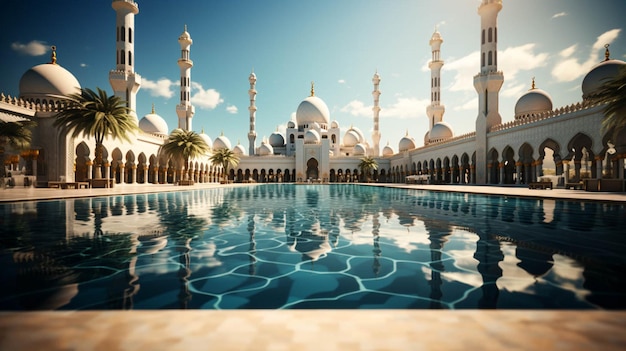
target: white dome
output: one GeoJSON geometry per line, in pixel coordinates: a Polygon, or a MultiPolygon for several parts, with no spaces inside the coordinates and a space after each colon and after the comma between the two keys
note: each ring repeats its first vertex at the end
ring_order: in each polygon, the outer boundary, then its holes
{"type": "Polygon", "coordinates": [[[290,129],[296,128],[295,122],[293,121],[289,121],[287,124],[287,128],[292,128],[290,129]]]}
{"type": "Polygon", "coordinates": [[[435,124],[430,132],[429,139],[431,141],[438,141],[448,139],[452,137],[453,136],[453,132],[451,126],[446,122],[441,121],[435,124]]]}
{"type": "Polygon", "coordinates": [[[391,146],[387,145],[383,148],[382,152],[383,156],[390,156],[394,154],[395,154],[395,152],[391,146]]]}
{"type": "Polygon", "coordinates": [[[399,151],[401,152],[409,150],[416,148],[416,144],[414,139],[409,136],[408,137],[408,132],[407,135],[400,140],[399,145],[399,151]]]}
{"type": "Polygon", "coordinates": [[[200,136],[205,142],[209,147],[212,147],[213,143],[211,138],[206,134],[205,134],[203,130],[200,134],[200,136]]]}
{"type": "Polygon", "coordinates": [[[143,132],[151,134],[165,135],[165,136],[169,134],[169,130],[168,126],[166,122],[162,117],[157,114],[153,112],[154,113],[147,114],[139,121],[138,126],[143,132]]]}
{"type": "Polygon", "coordinates": [[[593,67],[583,80],[582,87],[583,99],[588,99],[604,85],[606,81],[617,77],[619,70],[625,66],[626,62],[620,60],[610,59],[602,62],[593,67]]]}
{"type": "Polygon", "coordinates": [[[335,120],[334,119],[331,123],[331,128],[335,129],[338,128],[339,128],[339,123],[335,120]]]}
{"type": "Polygon", "coordinates": [[[232,149],[233,153],[239,156],[246,155],[246,151],[244,147],[240,144],[237,145],[232,149]]]}
{"type": "Polygon", "coordinates": [[[344,136],[343,141],[344,146],[348,147],[352,147],[356,145],[361,141],[357,132],[356,131],[351,129],[352,130],[348,130],[344,136]]]}
{"type": "Polygon", "coordinates": [[[320,136],[318,132],[314,130],[309,130],[305,133],[304,138],[304,143],[307,144],[318,144],[320,141],[320,136]]]}
{"type": "Polygon", "coordinates": [[[302,126],[312,124],[317,122],[321,125],[328,125],[329,121],[330,112],[327,106],[322,99],[315,96],[309,96],[300,103],[296,112],[296,119],[298,126],[302,126]]]}
{"type": "Polygon", "coordinates": [[[515,106],[515,118],[519,118],[533,114],[551,111],[553,107],[552,100],[548,93],[541,89],[531,89],[520,97],[517,102],[515,106]]]}
{"type": "Polygon", "coordinates": [[[354,147],[353,154],[356,156],[365,156],[366,154],[366,147],[362,144],[358,144],[354,147]]]}
{"type": "Polygon", "coordinates": [[[70,94],[75,94],[80,93],[81,87],[78,81],[69,71],[57,64],[48,63],[46,64],[41,64],[31,68],[22,75],[19,84],[20,97],[24,99],[49,98],[62,98],[70,94]]]}
{"type": "Polygon", "coordinates": [[[272,133],[269,138],[269,144],[273,147],[281,147],[285,145],[285,139],[283,135],[279,132],[277,131],[273,133],[272,133]]]}
{"type": "Polygon", "coordinates": [[[220,135],[213,143],[213,150],[217,150],[225,148],[230,150],[231,148],[231,144],[229,139],[223,135],[220,135]]]}
{"type": "Polygon", "coordinates": [[[273,155],[273,147],[270,145],[264,142],[263,142],[260,147],[259,146],[258,152],[260,156],[264,156],[273,155]]]}

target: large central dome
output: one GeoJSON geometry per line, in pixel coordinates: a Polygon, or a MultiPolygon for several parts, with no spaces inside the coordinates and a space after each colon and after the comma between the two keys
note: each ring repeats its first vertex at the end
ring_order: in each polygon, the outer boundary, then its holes
{"type": "Polygon", "coordinates": [[[298,126],[304,126],[316,123],[323,127],[328,126],[330,119],[330,113],[327,106],[323,100],[315,96],[309,96],[301,102],[296,112],[296,119],[298,126]]]}

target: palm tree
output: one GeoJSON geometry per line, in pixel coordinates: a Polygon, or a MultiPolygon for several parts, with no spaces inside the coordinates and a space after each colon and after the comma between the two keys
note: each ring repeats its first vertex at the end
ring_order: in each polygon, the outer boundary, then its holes
{"type": "Polygon", "coordinates": [[[605,104],[604,111],[605,116],[602,125],[604,132],[612,131],[612,141],[615,142],[617,136],[622,129],[626,128],[626,67],[621,67],[618,73],[613,79],[607,80],[605,84],[592,97],[593,101],[600,104],[605,104]]]}
{"type": "Polygon", "coordinates": [[[77,137],[80,133],[84,136],[94,136],[96,145],[94,165],[96,170],[95,178],[102,178],[101,168],[103,163],[103,142],[106,137],[117,138],[130,142],[130,133],[138,129],[135,117],[131,114],[132,110],[126,106],[126,102],[114,95],[108,97],[107,92],[99,88],[95,91],[85,88],[80,93],[68,95],[65,100],[66,106],[57,115],[53,126],[58,127],[65,133],[72,131],[72,137],[77,137]]]}
{"type": "Polygon", "coordinates": [[[218,164],[222,165],[224,170],[223,172],[224,182],[226,182],[229,166],[236,167],[239,163],[239,156],[232,151],[227,148],[222,148],[220,149],[214,150],[214,152],[210,159],[213,164],[218,164]]]}
{"type": "Polygon", "coordinates": [[[0,176],[4,177],[5,173],[4,162],[4,158],[5,148],[7,145],[14,150],[23,150],[28,148],[32,140],[32,133],[30,128],[33,128],[36,124],[34,121],[25,120],[21,121],[10,122],[0,121],[0,176]]]}
{"type": "Polygon", "coordinates": [[[183,161],[183,166],[185,170],[184,180],[188,180],[189,160],[206,154],[210,151],[210,148],[200,135],[193,131],[189,131],[178,128],[177,127],[169,136],[167,140],[160,148],[160,152],[162,152],[175,161],[179,162],[183,161]]]}
{"type": "Polygon", "coordinates": [[[365,175],[368,183],[370,180],[371,171],[379,169],[378,168],[378,164],[376,160],[372,157],[370,156],[366,156],[362,158],[361,159],[358,167],[361,173],[365,175]]]}

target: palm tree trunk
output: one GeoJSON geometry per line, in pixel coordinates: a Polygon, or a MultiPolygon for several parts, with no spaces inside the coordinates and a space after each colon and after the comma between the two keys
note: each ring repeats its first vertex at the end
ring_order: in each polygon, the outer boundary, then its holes
{"type": "Polygon", "coordinates": [[[94,168],[95,174],[94,178],[97,179],[102,179],[103,153],[103,144],[101,143],[96,143],[95,153],[94,168]]]}

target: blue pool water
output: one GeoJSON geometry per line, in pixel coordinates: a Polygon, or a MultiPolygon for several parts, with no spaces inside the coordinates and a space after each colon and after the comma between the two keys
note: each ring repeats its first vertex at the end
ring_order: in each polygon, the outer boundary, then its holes
{"type": "Polygon", "coordinates": [[[404,308],[419,309],[624,309],[626,305],[626,204],[503,197],[351,185],[269,185],[49,201],[0,204],[0,310],[211,309],[404,308]]]}

